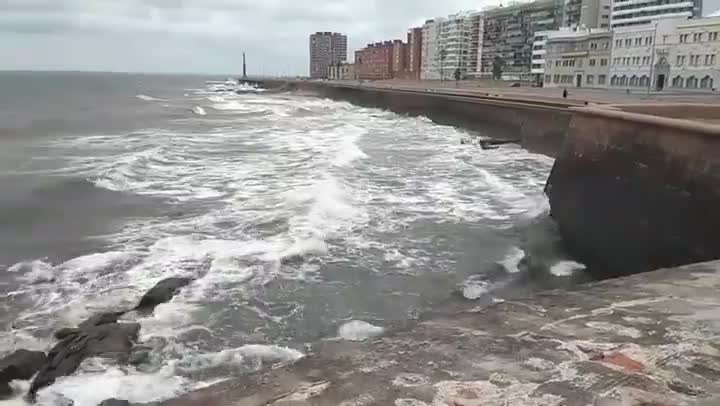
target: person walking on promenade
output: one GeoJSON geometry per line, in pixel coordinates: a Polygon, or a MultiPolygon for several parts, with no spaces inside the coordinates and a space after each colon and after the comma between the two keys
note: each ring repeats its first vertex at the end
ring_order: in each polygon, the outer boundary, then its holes
{"type": "Polygon", "coordinates": [[[567,89],[565,88],[564,87],[562,95],[564,99],[565,98],[566,99],[568,95],[567,89]]]}

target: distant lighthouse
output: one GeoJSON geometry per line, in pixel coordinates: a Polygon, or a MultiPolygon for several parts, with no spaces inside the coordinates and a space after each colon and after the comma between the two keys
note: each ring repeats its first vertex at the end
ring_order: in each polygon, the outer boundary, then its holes
{"type": "Polygon", "coordinates": [[[243,80],[246,80],[247,78],[247,73],[246,56],[244,51],[243,54],[243,77],[242,75],[243,80]]]}

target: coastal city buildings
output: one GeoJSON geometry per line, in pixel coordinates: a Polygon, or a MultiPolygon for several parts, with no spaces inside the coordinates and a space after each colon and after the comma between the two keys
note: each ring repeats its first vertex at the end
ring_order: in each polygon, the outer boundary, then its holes
{"type": "Polygon", "coordinates": [[[569,27],[604,28],[608,29],[610,24],[612,0],[565,0],[562,10],[562,27],[569,27]]]}
{"type": "Polygon", "coordinates": [[[543,82],[544,87],[607,87],[611,51],[612,33],[605,29],[577,28],[565,28],[547,34],[545,61],[545,68],[543,82]]]}
{"type": "Polygon", "coordinates": [[[406,52],[407,50],[405,77],[407,79],[420,79],[422,56],[422,45],[423,31],[422,27],[416,27],[408,30],[407,37],[407,45],[406,52]]]}
{"type": "Polygon", "coordinates": [[[357,79],[356,69],[356,65],[352,63],[346,63],[340,62],[335,64],[331,64],[328,69],[328,79],[333,80],[353,80],[357,79]]]}
{"type": "Polygon", "coordinates": [[[491,77],[494,65],[500,65],[502,69],[502,78],[513,80],[530,79],[535,33],[540,31],[557,30],[561,25],[563,14],[563,3],[556,0],[539,0],[534,2],[494,8],[484,12],[484,33],[482,43],[481,73],[485,76],[491,77]]]}
{"type": "Polygon", "coordinates": [[[330,65],[347,61],[348,49],[347,37],[343,34],[330,32],[319,32],[310,35],[309,44],[310,68],[310,78],[328,78],[330,65]]]}
{"type": "Polygon", "coordinates": [[[368,80],[384,80],[393,78],[393,57],[394,41],[386,41],[369,44],[364,48],[355,52],[355,60],[357,75],[359,79],[368,80]]]}
{"type": "Polygon", "coordinates": [[[469,11],[426,21],[422,29],[421,74],[421,79],[450,79],[454,77],[455,70],[459,70],[463,78],[477,76],[479,72],[477,63],[481,60],[482,48],[483,17],[482,13],[469,11]]]}
{"type": "Polygon", "coordinates": [[[649,1],[627,0],[613,0],[611,21],[612,29],[616,28],[647,24],[655,20],[664,18],[685,17],[700,17],[702,14],[702,0],[659,0],[649,1]]]}
{"type": "Polygon", "coordinates": [[[692,19],[682,18],[661,19],[652,23],[618,28],[614,32],[610,73],[610,87],[633,88],[650,88],[658,92],[667,88],[684,89],[714,89],[720,82],[720,64],[718,60],[720,52],[720,17],[692,19]]]}

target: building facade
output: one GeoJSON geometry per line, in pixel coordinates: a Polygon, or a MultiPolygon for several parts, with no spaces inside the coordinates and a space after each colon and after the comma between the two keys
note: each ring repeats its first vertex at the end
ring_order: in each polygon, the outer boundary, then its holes
{"type": "Polygon", "coordinates": [[[400,40],[393,40],[392,59],[392,74],[393,78],[397,78],[403,76],[405,71],[407,70],[407,45],[400,40]]]}
{"type": "Polygon", "coordinates": [[[602,28],[610,29],[610,24],[612,0],[565,0],[563,6],[562,14],[563,12],[562,27],[569,27],[602,28]]]}
{"type": "Polygon", "coordinates": [[[453,79],[455,73],[458,69],[463,78],[477,76],[479,71],[478,64],[482,57],[482,45],[483,17],[481,13],[475,12],[462,12],[446,17],[433,19],[426,22],[422,30],[421,69],[421,78],[434,80],[453,79]]]}
{"type": "Polygon", "coordinates": [[[416,80],[420,79],[422,56],[423,31],[422,27],[417,27],[409,29],[407,35],[406,58],[406,78],[416,80]]]}
{"type": "Polygon", "coordinates": [[[662,19],[650,24],[638,25],[617,28],[614,32],[613,47],[610,73],[610,86],[628,89],[652,89],[657,92],[667,89],[696,89],[713,90],[720,82],[720,17],[708,18],[676,18],[662,19]]]}
{"type": "Polygon", "coordinates": [[[481,65],[480,69],[482,76],[491,76],[495,64],[502,66],[502,78],[507,79],[517,80],[525,78],[530,78],[535,38],[535,32],[557,30],[562,24],[564,2],[555,0],[539,0],[534,2],[503,7],[499,7],[485,11],[484,18],[481,65]]]}
{"type": "Polygon", "coordinates": [[[329,66],[328,73],[328,79],[333,80],[356,80],[357,76],[355,66],[355,64],[347,63],[337,63],[329,66]]]}
{"type": "Polygon", "coordinates": [[[355,62],[358,79],[367,80],[384,80],[393,78],[393,57],[394,41],[385,41],[367,45],[364,49],[356,51],[355,56],[355,62]]]}
{"type": "Polygon", "coordinates": [[[627,0],[614,0],[612,7],[611,25],[613,29],[617,28],[648,24],[657,19],[670,18],[677,18],[698,17],[702,16],[702,0],[653,0],[649,1],[627,0]]]}
{"type": "Polygon", "coordinates": [[[318,79],[329,78],[329,65],[347,61],[348,49],[347,37],[343,34],[330,32],[318,32],[310,36],[309,45],[310,77],[318,79]]]}
{"type": "Polygon", "coordinates": [[[561,87],[565,88],[574,87],[607,88],[610,68],[612,33],[604,29],[565,28],[547,34],[544,75],[543,82],[543,87],[561,87]]]}

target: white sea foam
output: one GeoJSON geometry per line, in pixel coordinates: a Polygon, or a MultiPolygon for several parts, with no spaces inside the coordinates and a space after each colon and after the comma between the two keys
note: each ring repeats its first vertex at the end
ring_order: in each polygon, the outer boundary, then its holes
{"type": "Polygon", "coordinates": [[[513,246],[503,260],[499,262],[509,273],[520,273],[519,265],[521,261],[525,258],[525,253],[522,249],[513,246]]]}
{"type": "Polygon", "coordinates": [[[264,364],[285,363],[295,362],[305,356],[299,351],[290,348],[271,345],[256,345],[246,345],[233,349],[224,350],[214,353],[208,353],[190,356],[183,359],[177,364],[177,368],[183,371],[200,371],[213,368],[220,366],[231,367],[235,367],[241,370],[247,370],[248,366],[256,368],[264,364]]]}
{"type": "Polygon", "coordinates": [[[560,261],[552,266],[550,269],[550,273],[556,276],[563,277],[571,276],[578,271],[585,270],[586,266],[577,262],[573,261],[560,261]]]}
{"type": "Polygon", "coordinates": [[[168,101],[165,99],[163,99],[150,96],[142,94],[140,94],[136,96],[138,99],[146,101],[168,101]]]}
{"type": "Polygon", "coordinates": [[[49,264],[41,260],[35,260],[33,261],[17,263],[9,268],[8,272],[19,274],[18,278],[24,282],[32,284],[52,282],[56,277],[55,272],[51,264],[49,264]]]}
{"type": "Polygon", "coordinates": [[[194,108],[193,106],[192,112],[197,115],[203,116],[207,115],[207,113],[203,107],[199,106],[195,106],[194,108]]]}
{"type": "Polygon", "coordinates": [[[384,330],[383,328],[363,321],[354,320],[344,324],[339,328],[338,335],[340,338],[348,341],[363,341],[383,334],[384,330]]]}
{"type": "Polygon", "coordinates": [[[465,298],[472,300],[476,300],[480,298],[490,291],[490,286],[489,282],[475,278],[470,278],[464,282],[462,286],[462,293],[465,298]]]}

